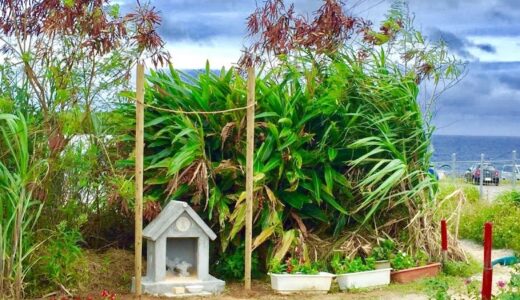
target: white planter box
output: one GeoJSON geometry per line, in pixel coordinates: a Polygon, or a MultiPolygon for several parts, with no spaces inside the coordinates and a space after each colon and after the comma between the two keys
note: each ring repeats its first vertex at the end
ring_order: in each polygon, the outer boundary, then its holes
{"type": "Polygon", "coordinates": [[[342,290],[371,287],[376,286],[388,285],[390,282],[390,277],[391,267],[386,269],[380,269],[368,271],[353,273],[349,273],[338,275],[336,275],[337,281],[341,290],[342,290]]]}
{"type": "Polygon", "coordinates": [[[389,261],[387,260],[380,260],[375,262],[375,269],[384,269],[391,268],[391,265],[389,261]]]}
{"type": "Polygon", "coordinates": [[[323,272],[319,272],[321,273],[313,275],[299,274],[275,274],[269,273],[271,280],[271,285],[273,290],[279,293],[285,294],[290,293],[302,292],[319,293],[327,293],[330,289],[332,280],[335,275],[329,273],[323,272]]]}

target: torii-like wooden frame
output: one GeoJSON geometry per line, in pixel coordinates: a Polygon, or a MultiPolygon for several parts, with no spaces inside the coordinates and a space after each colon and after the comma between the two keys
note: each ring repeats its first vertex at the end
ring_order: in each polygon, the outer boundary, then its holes
{"type": "MultiPolygon", "coordinates": [[[[140,299],[142,292],[141,284],[142,274],[142,234],[143,196],[144,138],[144,65],[138,62],[136,76],[136,122],[135,145],[135,248],[135,297],[140,299]]],[[[254,140],[255,98],[255,71],[254,67],[249,67],[247,71],[248,75],[247,92],[247,110],[246,117],[247,123],[246,146],[246,205],[245,228],[245,259],[244,282],[246,291],[251,289],[251,265],[252,249],[253,203],[253,191],[254,187],[253,178],[254,140]]]]}

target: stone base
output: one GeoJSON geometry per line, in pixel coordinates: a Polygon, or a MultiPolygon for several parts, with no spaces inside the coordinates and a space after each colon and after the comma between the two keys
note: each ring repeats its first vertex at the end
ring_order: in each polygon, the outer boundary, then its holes
{"type": "MultiPolygon", "coordinates": [[[[174,297],[181,296],[199,296],[220,294],[224,290],[225,282],[210,275],[206,280],[195,279],[189,280],[184,279],[180,280],[169,279],[157,282],[153,282],[146,277],[142,277],[142,293],[158,296],[174,297]],[[185,294],[175,294],[174,287],[184,287],[192,285],[200,285],[204,287],[202,292],[190,294],[185,288],[185,294]]],[[[135,289],[135,278],[132,278],[132,285],[131,289],[133,293],[135,289]]]]}

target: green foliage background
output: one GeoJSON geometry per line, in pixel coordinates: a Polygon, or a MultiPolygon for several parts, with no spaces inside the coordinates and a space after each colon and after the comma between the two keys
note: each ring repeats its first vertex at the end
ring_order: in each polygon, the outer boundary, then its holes
{"type": "Polygon", "coordinates": [[[462,238],[471,239],[480,243],[484,240],[482,232],[485,222],[493,222],[493,247],[511,249],[520,253],[520,224],[518,221],[520,218],[520,201],[519,192],[512,191],[501,194],[493,203],[483,202],[478,202],[467,207],[462,215],[461,221],[460,234],[462,238]]]}
{"type": "MultiPolygon", "coordinates": [[[[256,83],[255,158],[254,164],[255,178],[255,248],[269,239],[275,248],[274,257],[281,259],[298,237],[308,231],[319,232],[336,236],[345,231],[354,231],[362,228],[371,231],[378,229],[395,236],[422,208],[432,204],[437,182],[428,174],[430,154],[429,147],[432,129],[427,125],[419,104],[416,73],[404,73],[386,60],[384,50],[374,51],[370,57],[361,61],[346,47],[344,52],[336,53],[318,61],[311,54],[303,53],[294,59],[283,60],[279,67],[260,71],[256,83]]],[[[245,216],[245,157],[245,111],[238,111],[222,114],[186,114],[148,108],[145,114],[145,179],[146,201],[165,203],[171,199],[186,200],[218,228],[222,252],[232,242],[240,238],[245,216]]],[[[246,82],[235,69],[212,72],[209,66],[195,78],[174,69],[150,73],[145,99],[148,105],[179,111],[217,111],[246,106],[246,82]]],[[[119,110],[126,116],[120,129],[133,128],[133,105],[129,104],[119,110]]],[[[133,160],[120,161],[120,166],[133,165],[133,160]]],[[[128,131],[127,141],[133,140],[133,131],[128,131]]],[[[413,239],[418,232],[407,235],[413,239]]]]}

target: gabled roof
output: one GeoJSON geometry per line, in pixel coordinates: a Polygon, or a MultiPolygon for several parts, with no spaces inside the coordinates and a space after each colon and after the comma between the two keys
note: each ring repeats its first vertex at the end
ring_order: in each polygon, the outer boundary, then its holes
{"type": "Polygon", "coordinates": [[[200,217],[186,202],[180,201],[170,201],[166,206],[154,220],[149,224],[146,227],[143,231],[143,237],[150,240],[155,241],[173,224],[182,213],[186,212],[205,233],[212,241],[216,238],[216,234],[206,224],[200,217]]]}

